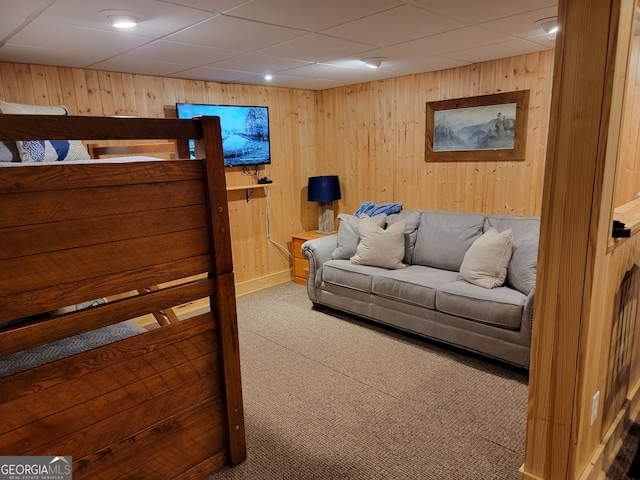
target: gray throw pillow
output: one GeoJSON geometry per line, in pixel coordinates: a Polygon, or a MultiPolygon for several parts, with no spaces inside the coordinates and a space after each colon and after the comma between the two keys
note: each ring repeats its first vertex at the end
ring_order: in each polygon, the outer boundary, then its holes
{"type": "MultiPolygon", "coordinates": [[[[358,227],[360,218],[349,214],[338,214],[339,223],[337,243],[338,244],[332,255],[332,259],[350,259],[355,253],[360,239],[358,227]]],[[[376,225],[381,226],[385,225],[387,216],[386,214],[380,214],[373,217],[372,218],[376,225]]]]}
{"type": "Polygon", "coordinates": [[[405,254],[402,262],[406,264],[411,264],[412,262],[413,253],[417,237],[418,228],[420,221],[422,211],[418,210],[403,210],[398,213],[387,215],[387,228],[395,223],[399,221],[405,221],[406,225],[404,232],[405,242],[405,254]]]}
{"type": "Polygon", "coordinates": [[[524,217],[509,215],[496,215],[486,218],[485,229],[492,228],[502,231],[508,228],[511,229],[514,239],[512,257],[508,269],[506,282],[527,296],[535,286],[536,278],[540,228],[540,217],[524,217]]]}

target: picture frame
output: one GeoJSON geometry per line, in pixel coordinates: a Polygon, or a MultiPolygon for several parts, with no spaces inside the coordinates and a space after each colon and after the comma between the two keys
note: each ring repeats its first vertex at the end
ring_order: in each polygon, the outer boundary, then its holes
{"type": "Polygon", "coordinates": [[[426,103],[426,145],[425,160],[429,162],[450,161],[521,161],[525,159],[525,155],[529,94],[528,90],[501,93],[431,102],[426,103]]]}

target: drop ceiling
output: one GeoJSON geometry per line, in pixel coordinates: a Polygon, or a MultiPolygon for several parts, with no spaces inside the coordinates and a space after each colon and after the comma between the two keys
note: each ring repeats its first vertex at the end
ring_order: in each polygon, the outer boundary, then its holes
{"type": "Polygon", "coordinates": [[[536,21],[557,15],[557,0],[170,0],[1,0],[0,5],[0,61],[73,67],[210,81],[319,90],[352,84],[456,67],[484,61],[554,48],[555,37],[543,31],[536,21]],[[123,9],[139,12],[144,19],[133,29],[119,30],[112,27],[101,11],[123,9]],[[372,71],[361,60],[370,57],[384,57],[381,67],[372,71]],[[272,74],[271,81],[265,80],[264,74],[272,74]]]}

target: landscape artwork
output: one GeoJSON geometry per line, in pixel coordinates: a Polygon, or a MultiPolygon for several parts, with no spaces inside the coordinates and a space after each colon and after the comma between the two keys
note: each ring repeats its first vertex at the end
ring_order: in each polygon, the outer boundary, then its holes
{"type": "Polygon", "coordinates": [[[498,149],[514,149],[515,139],[516,103],[439,111],[435,112],[434,141],[434,151],[475,150],[498,149]]]}
{"type": "Polygon", "coordinates": [[[529,90],[525,90],[454,99],[426,103],[426,138],[425,161],[483,161],[524,160],[528,110],[529,90]]]}

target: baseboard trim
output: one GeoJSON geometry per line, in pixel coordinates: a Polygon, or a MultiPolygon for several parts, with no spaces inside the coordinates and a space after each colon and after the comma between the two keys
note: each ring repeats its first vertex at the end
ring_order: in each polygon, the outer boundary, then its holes
{"type": "MultiPolygon", "coordinates": [[[[238,297],[291,281],[293,281],[293,274],[291,270],[287,270],[256,279],[240,283],[236,283],[235,287],[236,291],[236,297],[238,297]]],[[[174,308],[173,310],[179,318],[183,320],[209,311],[209,305],[207,297],[174,308]]],[[[153,323],[155,323],[155,319],[151,316],[153,323]]]]}
{"type": "Polygon", "coordinates": [[[524,471],[524,463],[520,468],[517,475],[517,480],[544,480],[544,479],[535,475],[528,473],[524,471]]]}
{"type": "Polygon", "coordinates": [[[613,463],[635,418],[637,417],[640,404],[640,379],[630,391],[625,402],[605,434],[600,445],[596,448],[592,457],[588,465],[580,476],[578,480],[602,480],[606,477],[606,473],[613,463]]]}
{"type": "Polygon", "coordinates": [[[235,287],[236,289],[236,297],[241,296],[268,288],[291,281],[293,281],[293,274],[291,268],[277,273],[240,283],[236,283],[235,287]]]}

